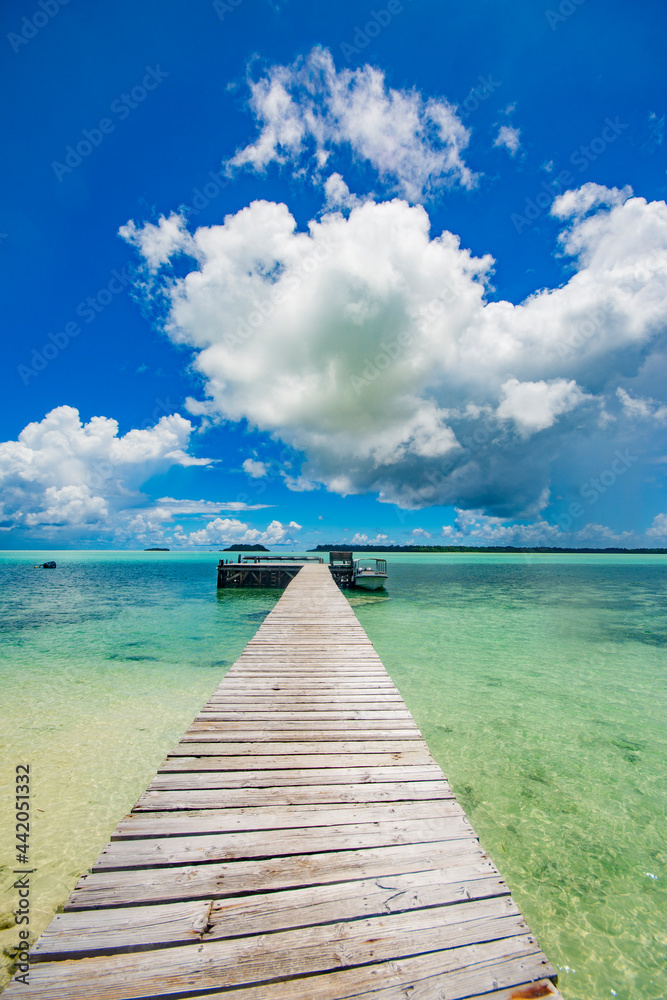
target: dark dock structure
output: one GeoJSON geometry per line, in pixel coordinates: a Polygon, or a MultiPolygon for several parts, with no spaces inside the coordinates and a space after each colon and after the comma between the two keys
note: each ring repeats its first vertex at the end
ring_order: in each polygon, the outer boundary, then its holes
{"type": "MultiPolygon", "coordinates": [[[[219,589],[244,587],[267,588],[285,588],[297,574],[301,567],[309,563],[324,563],[321,556],[309,556],[297,558],[288,556],[273,556],[239,555],[237,560],[220,560],[217,569],[217,585],[219,589]]],[[[347,551],[339,552],[333,550],[330,554],[329,569],[332,577],[339,587],[345,589],[353,585],[353,561],[352,552],[347,551]]]]}
{"type": "Polygon", "coordinates": [[[482,847],[390,677],[326,564],[305,563],[131,811],[118,825],[90,872],[82,876],[65,906],[32,948],[29,985],[12,981],[5,992],[7,1000],[158,1000],[204,997],[225,1000],[520,1000],[559,996],[555,973],[526,924],[504,881],[482,847]]]}
{"type": "MultiPolygon", "coordinates": [[[[286,588],[305,564],[305,560],[290,559],[286,560],[276,557],[268,559],[260,557],[246,557],[235,562],[220,560],[217,569],[217,585],[219,589],[248,587],[263,588],[286,588]]],[[[317,560],[318,564],[322,562],[321,558],[317,560]]]]}

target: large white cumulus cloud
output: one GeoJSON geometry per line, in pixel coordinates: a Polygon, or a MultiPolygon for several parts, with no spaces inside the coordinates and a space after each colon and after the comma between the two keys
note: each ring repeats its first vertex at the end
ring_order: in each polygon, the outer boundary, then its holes
{"type": "Polygon", "coordinates": [[[493,258],[472,256],[449,231],[433,237],[425,209],[399,201],[357,204],[348,215],[330,211],[300,233],[286,205],[260,201],[225,219],[224,225],[200,228],[191,236],[177,219],[169,224],[169,240],[158,241],[150,225],[125,231],[154,267],[183,251],[195,259],[195,267],[183,278],[165,277],[163,289],[168,299],[168,332],[173,340],[191,347],[213,409],[227,420],[243,420],[284,440],[306,453],[305,475],[340,493],[375,491],[381,498],[409,508],[445,502],[505,515],[530,515],[548,503],[549,466],[574,428],[579,436],[624,417],[616,393],[619,369],[632,379],[664,335],[667,299],[667,206],[593,184],[558,198],[552,211],[565,223],[559,246],[573,259],[573,274],[561,288],[539,290],[520,304],[487,301],[493,258]]]}
{"type": "Polygon", "coordinates": [[[0,442],[0,520],[4,528],[25,528],[79,529],[92,526],[110,530],[115,527],[117,511],[130,505],[138,487],[153,474],[175,465],[207,465],[211,460],[192,457],[186,452],[193,427],[189,421],[178,414],[164,416],[150,429],[133,429],[120,437],[117,420],[106,417],[94,417],[87,423],[82,423],[78,410],[70,406],[59,406],[47,414],[41,421],[28,424],[14,441],[0,442]]]}

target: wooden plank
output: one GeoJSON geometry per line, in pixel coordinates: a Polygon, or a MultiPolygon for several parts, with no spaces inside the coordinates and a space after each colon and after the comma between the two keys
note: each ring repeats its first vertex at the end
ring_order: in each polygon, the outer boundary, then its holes
{"type": "Polygon", "coordinates": [[[334,938],[328,926],[313,926],[239,939],[200,942],[153,951],[88,958],[61,963],[58,974],[59,992],[53,990],[50,962],[38,963],[32,968],[30,985],[24,995],[73,1000],[90,1000],[92,990],[104,990],[105,1000],[177,995],[187,988],[191,992],[274,980],[279,976],[290,976],[362,966],[368,963],[427,953],[442,942],[444,933],[451,948],[475,943],[496,941],[526,934],[526,926],[511,898],[503,897],[369,918],[336,925],[334,938]]]}
{"type": "MultiPolygon", "coordinates": [[[[289,769],[341,769],[341,755],[321,753],[319,754],[290,754],[205,757],[197,756],[168,757],[158,768],[158,774],[211,771],[247,771],[289,769]]],[[[384,767],[392,765],[404,765],[409,766],[434,764],[433,759],[427,751],[418,749],[413,752],[389,753],[347,754],[345,760],[345,766],[351,769],[369,767],[384,767]]]]}
{"type": "Polygon", "coordinates": [[[476,866],[479,874],[495,874],[496,870],[476,842],[458,841],[328,852],[292,856],[266,861],[238,861],[142,870],[138,872],[122,871],[84,874],[65,905],[65,910],[111,906],[127,906],[202,898],[223,898],[241,893],[264,892],[301,886],[345,881],[351,879],[381,877],[435,869],[445,869],[455,879],[455,870],[462,867],[469,871],[476,866]]]}
{"type": "Polygon", "coordinates": [[[350,802],[382,802],[424,799],[452,798],[454,794],[444,778],[439,780],[347,784],[287,786],[283,787],[232,788],[211,790],[161,791],[146,791],[139,799],[134,808],[138,811],[155,810],[219,808],[222,804],[228,807],[291,804],[350,802]]]}
{"type": "MultiPolygon", "coordinates": [[[[223,730],[227,732],[234,733],[261,728],[267,732],[286,730],[301,731],[308,731],[312,729],[313,723],[312,716],[301,719],[270,718],[265,721],[259,721],[252,718],[233,721],[225,721],[223,726],[214,719],[210,720],[203,716],[198,716],[188,729],[189,733],[209,730],[223,730]]],[[[319,732],[343,731],[351,733],[359,730],[364,731],[384,728],[372,725],[369,720],[341,719],[318,719],[317,723],[319,732]]],[[[391,731],[405,730],[419,732],[418,728],[410,716],[402,719],[391,719],[387,728],[391,731]]]]}
{"type": "Polygon", "coordinates": [[[88,956],[96,954],[144,950],[148,945],[189,943],[198,940],[214,940],[259,934],[311,925],[318,925],[460,902],[464,900],[485,899],[510,894],[506,884],[496,875],[447,882],[446,873],[435,870],[377,880],[362,879],[333,885],[316,886],[221,900],[194,900],[189,902],[93,911],[74,911],[58,915],[33,950],[33,960],[42,961],[68,957],[76,953],[88,956]]]}
{"type": "Polygon", "coordinates": [[[281,666],[275,662],[275,656],[269,656],[265,668],[248,665],[243,671],[223,679],[225,688],[236,681],[260,683],[264,681],[281,684],[285,681],[312,681],[317,684],[322,681],[329,684],[348,683],[357,683],[361,686],[378,685],[395,691],[393,683],[382,671],[369,668],[363,669],[353,662],[350,667],[344,666],[335,667],[324,658],[322,664],[315,664],[309,660],[300,665],[296,664],[292,661],[281,666]]]}
{"type": "Polygon", "coordinates": [[[301,709],[306,706],[312,712],[339,706],[371,710],[375,707],[386,708],[405,705],[399,694],[389,694],[379,693],[350,696],[331,693],[327,696],[293,694],[282,698],[278,691],[252,693],[248,692],[228,691],[224,696],[214,694],[201,711],[216,710],[216,706],[228,706],[234,709],[274,706],[278,710],[284,707],[301,709]]]}
{"type": "Polygon", "coordinates": [[[528,1000],[542,998],[564,1000],[549,980],[540,978],[548,974],[550,967],[531,935],[518,935],[494,942],[432,952],[424,955],[314,976],[308,976],[264,983],[260,986],[240,987],[231,990],[208,992],[204,996],[218,1000],[347,1000],[442,1000],[443,996],[453,1000],[465,997],[469,1000],[528,1000]],[[485,991],[471,997],[470,989],[485,991]],[[522,985],[505,987],[500,984],[508,982],[522,985]]]}
{"type": "MultiPolygon", "coordinates": [[[[306,721],[312,726],[314,720],[312,711],[302,711],[276,708],[266,712],[261,709],[246,708],[242,711],[213,709],[209,706],[194,718],[197,723],[204,721],[230,722],[250,720],[256,722],[279,722],[306,721]]],[[[316,718],[317,723],[328,721],[361,721],[377,723],[380,729],[380,722],[397,720],[415,725],[407,709],[399,710],[387,710],[377,709],[373,711],[352,708],[339,710],[320,710],[316,718]]]]}
{"type": "Polygon", "coordinates": [[[419,730],[401,729],[391,729],[381,730],[377,729],[339,730],[303,729],[299,728],[268,730],[261,728],[236,730],[232,732],[221,726],[218,730],[202,728],[188,731],[182,738],[180,746],[184,746],[188,743],[223,743],[239,745],[244,742],[257,744],[268,743],[273,745],[292,742],[301,744],[318,742],[329,743],[336,739],[349,744],[356,740],[360,743],[378,742],[385,740],[391,744],[413,740],[422,743],[423,739],[419,730]]]}
{"type": "MultiPolygon", "coordinates": [[[[389,753],[418,752],[425,748],[424,740],[404,739],[382,739],[382,733],[375,733],[375,738],[355,741],[331,739],[310,741],[289,741],[273,740],[269,742],[245,743],[242,749],[250,755],[255,755],[314,754],[321,752],[338,756],[351,754],[384,752],[389,753]]],[[[224,739],[223,735],[211,734],[210,738],[182,740],[170,752],[169,757],[200,755],[222,755],[237,756],[239,752],[239,739],[235,738],[224,739]]]]}
{"type": "Polygon", "coordinates": [[[92,868],[94,872],[117,869],[150,868],[255,858],[276,858],[290,855],[410,844],[476,839],[470,824],[462,816],[445,819],[423,820],[403,820],[397,823],[363,823],[306,830],[258,831],[210,836],[205,835],[110,842],[98,857],[92,868]]]}
{"type": "Polygon", "coordinates": [[[219,771],[173,773],[159,773],[149,786],[148,791],[165,791],[195,789],[217,789],[241,787],[271,787],[287,785],[308,785],[351,784],[371,782],[421,781],[442,780],[442,773],[437,764],[411,765],[406,766],[393,763],[386,766],[348,767],[316,767],[305,769],[292,766],[275,770],[219,771]]]}
{"type": "Polygon", "coordinates": [[[111,835],[111,840],[134,838],[189,836],[198,834],[261,830],[265,831],[285,829],[336,826],[360,823],[394,823],[404,820],[446,818],[466,815],[454,798],[444,799],[388,803],[340,803],[330,806],[315,805],[287,806],[274,806],[269,810],[259,807],[168,812],[132,813],[119,823],[111,835]]]}
{"type": "Polygon", "coordinates": [[[248,691],[291,691],[295,688],[303,687],[305,693],[320,694],[326,695],[328,692],[346,694],[368,694],[377,691],[381,694],[397,693],[396,687],[390,680],[382,678],[366,680],[357,673],[333,679],[327,670],[322,677],[313,677],[312,681],[299,677],[292,677],[276,673],[264,677],[247,675],[246,677],[235,676],[224,679],[224,686],[217,689],[218,693],[229,690],[248,691]]]}
{"type": "Polygon", "coordinates": [[[215,991],[205,995],[214,1000],[303,1000],[444,1000],[528,1000],[542,998],[563,1000],[561,995],[545,976],[555,974],[531,935],[520,935],[512,938],[454,949],[439,950],[423,955],[370,965],[350,970],[334,971],[322,976],[307,976],[222,992],[215,991]]]}
{"type": "Polygon", "coordinates": [[[306,679],[274,676],[263,679],[248,677],[244,680],[231,678],[229,685],[215,693],[220,697],[245,695],[253,698],[257,696],[270,697],[275,695],[282,700],[298,697],[308,698],[312,696],[326,697],[339,695],[351,700],[359,696],[373,697],[396,696],[397,692],[393,684],[382,681],[363,681],[358,678],[350,679],[334,679],[328,674],[321,678],[310,678],[306,679]]]}

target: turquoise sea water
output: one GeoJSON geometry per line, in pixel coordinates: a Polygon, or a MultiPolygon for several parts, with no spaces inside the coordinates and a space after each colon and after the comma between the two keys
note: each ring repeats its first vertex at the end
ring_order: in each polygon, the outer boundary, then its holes
{"type": "MultiPolygon", "coordinates": [[[[388,555],[390,579],[386,593],[349,595],[351,603],[453,785],[482,842],[499,867],[545,952],[559,971],[566,1000],[665,1000],[667,925],[665,822],[667,814],[667,559],[644,556],[388,555]]],[[[40,932],[105,843],[110,831],[143,791],[158,766],[278,598],[281,591],[215,591],[216,553],[56,553],[57,571],[34,570],[33,564],[55,556],[48,553],[0,553],[2,652],[2,790],[0,816],[2,891],[0,944],[8,950],[16,943],[16,928],[7,925],[15,902],[12,799],[15,764],[30,763],[33,781],[32,930],[40,932]]]]}

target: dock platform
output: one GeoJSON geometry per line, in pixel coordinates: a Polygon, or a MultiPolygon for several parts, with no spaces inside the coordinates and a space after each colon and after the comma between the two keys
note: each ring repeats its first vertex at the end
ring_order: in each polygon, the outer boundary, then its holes
{"type": "Polygon", "coordinates": [[[66,904],[32,948],[29,984],[9,983],[6,1000],[126,1000],[203,997],[230,1000],[508,1000],[559,996],[554,974],[495,867],[488,858],[373,647],[326,565],[309,563],[300,570],[127,817],[119,823],[89,874],[83,875],[66,904]]]}
{"type": "Polygon", "coordinates": [[[285,588],[296,577],[305,562],[296,560],[287,561],[254,559],[236,562],[221,560],[218,564],[217,571],[218,589],[227,588],[253,587],[258,588],[285,588]]]}

